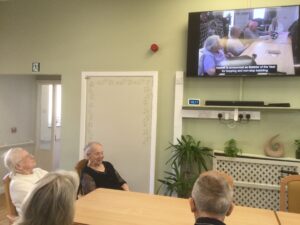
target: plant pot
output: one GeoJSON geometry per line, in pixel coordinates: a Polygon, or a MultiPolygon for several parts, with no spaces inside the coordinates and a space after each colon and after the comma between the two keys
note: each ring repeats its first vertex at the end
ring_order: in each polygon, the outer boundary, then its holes
{"type": "Polygon", "coordinates": [[[300,159],[300,148],[299,148],[295,151],[296,159],[300,159]]]}

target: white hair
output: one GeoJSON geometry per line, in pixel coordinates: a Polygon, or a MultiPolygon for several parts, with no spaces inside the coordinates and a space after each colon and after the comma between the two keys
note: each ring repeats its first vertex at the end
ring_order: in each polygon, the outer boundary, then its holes
{"type": "Polygon", "coordinates": [[[216,215],[221,216],[225,216],[232,204],[233,198],[233,191],[226,178],[216,171],[210,171],[202,174],[196,181],[193,187],[192,193],[192,197],[195,203],[197,211],[207,212],[216,215]]]}
{"type": "Polygon", "coordinates": [[[31,193],[26,197],[22,206],[22,213],[15,225],[72,225],[74,217],[74,204],[76,197],[78,187],[79,183],[79,178],[76,172],[70,171],[59,171],[55,172],[51,172],[47,174],[41,179],[37,182],[33,189],[31,193]]]}
{"type": "Polygon", "coordinates": [[[240,29],[240,28],[236,26],[232,26],[230,30],[230,36],[231,38],[235,37],[236,32],[241,30],[240,29]]]}
{"type": "Polygon", "coordinates": [[[210,36],[205,40],[204,44],[204,48],[209,51],[213,50],[211,49],[213,48],[217,46],[218,46],[218,45],[220,41],[220,39],[218,35],[212,35],[210,36]]]}
{"type": "Polygon", "coordinates": [[[4,153],[4,164],[7,169],[13,174],[17,173],[16,172],[16,168],[15,168],[17,164],[22,158],[20,154],[22,151],[26,151],[26,150],[20,147],[16,147],[18,148],[12,148],[8,150],[8,151],[4,153]]]}
{"type": "Polygon", "coordinates": [[[92,141],[93,142],[89,142],[84,148],[84,154],[87,159],[89,155],[93,149],[94,144],[95,145],[99,145],[102,146],[102,144],[98,142],[92,141]]]}

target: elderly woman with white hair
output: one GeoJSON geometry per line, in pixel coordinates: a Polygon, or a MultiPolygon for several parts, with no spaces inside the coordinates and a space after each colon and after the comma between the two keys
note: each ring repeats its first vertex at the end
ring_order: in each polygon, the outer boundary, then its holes
{"type": "Polygon", "coordinates": [[[32,155],[26,150],[22,148],[11,148],[5,153],[4,158],[4,163],[6,167],[10,172],[11,181],[10,184],[10,193],[12,201],[16,208],[19,215],[21,211],[21,206],[23,201],[26,196],[31,190],[36,182],[48,173],[48,172],[44,170],[39,168],[35,168],[36,166],[36,162],[34,156],[32,155]]]}
{"type": "Polygon", "coordinates": [[[22,213],[20,217],[13,225],[72,225],[74,217],[74,204],[76,197],[79,180],[77,173],[69,171],[59,171],[57,172],[50,172],[37,182],[32,191],[26,198],[22,207],[22,213]]]}
{"type": "Polygon", "coordinates": [[[220,39],[218,35],[212,35],[207,38],[204,43],[204,47],[199,51],[199,60],[198,71],[198,75],[202,76],[203,75],[207,75],[211,76],[212,75],[216,75],[216,67],[218,66],[222,66],[223,61],[226,61],[226,57],[223,50],[220,39]]]}
{"type": "Polygon", "coordinates": [[[122,190],[129,191],[129,187],[125,180],[123,179],[111,163],[103,160],[104,158],[104,154],[103,147],[100,143],[96,142],[90,142],[84,149],[86,157],[88,161],[86,166],[82,169],[81,176],[80,181],[81,179],[81,187],[83,194],[87,194],[97,188],[105,188],[122,190]]]}

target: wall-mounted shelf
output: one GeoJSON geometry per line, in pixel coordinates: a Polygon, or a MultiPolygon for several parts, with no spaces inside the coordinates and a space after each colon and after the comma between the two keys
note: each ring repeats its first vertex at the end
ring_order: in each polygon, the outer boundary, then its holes
{"type": "Polygon", "coordinates": [[[226,109],[233,110],[231,109],[249,110],[256,110],[267,111],[271,110],[272,111],[276,110],[289,111],[300,111],[300,108],[292,107],[265,107],[247,106],[194,106],[184,105],[182,108],[182,109],[187,110],[218,110],[218,109],[222,110],[226,109]]]}
{"type": "Polygon", "coordinates": [[[243,106],[194,106],[186,105],[182,107],[182,118],[188,118],[211,119],[221,119],[238,121],[260,120],[261,116],[261,112],[271,111],[282,112],[296,112],[300,111],[300,108],[282,107],[265,107],[243,106]]]}
{"type": "MultiPolygon", "coordinates": [[[[263,155],[254,154],[246,153],[241,154],[236,157],[232,157],[226,156],[222,150],[214,150],[214,155],[217,156],[226,158],[228,160],[235,161],[233,160],[241,161],[249,159],[267,160],[276,161],[288,162],[295,163],[300,163],[300,159],[298,159],[290,157],[271,157],[263,155]]],[[[300,164],[297,164],[298,166],[299,167],[297,172],[299,172],[300,174],[300,164]]]]}
{"type": "MultiPolygon", "coordinates": [[[[284,114],[286,113],[295,114],[300,112],[300,106],[294,107],[283,107],[243,106],[213,106],[211,105],[207,106],[199,105],[201,106],[185,105],[183,104],[184,74],[182,71],[177,71],[176,74],[175,84],[174,115],[174,129],[173,140],[175,144],[178,138],[182,135],[182,127],[183,119],[213,119],[217,120],[222,121],[222,124],[226,124],[229,128],[233,128],[238,124],[243,124],[235,122],[247,122],[245,124],[251,121],[257,121],[261,120],[261,114],[272,113],[280,113],[284,114]]],[[[243,101],[243,79],[240,79],[240,92],[239,96],[238,101],[243,101]]]]}

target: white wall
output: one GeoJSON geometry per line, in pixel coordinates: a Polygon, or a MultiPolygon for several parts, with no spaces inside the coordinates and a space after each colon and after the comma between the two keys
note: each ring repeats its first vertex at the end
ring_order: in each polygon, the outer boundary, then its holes
{"type": "Polygon", "coordinates": [[[298,19],[299,14],[298,9],[297,7],[283,7],[278,9],[277,12],[278,21],[283,24],[284,30],[284,31],[288,31],[288,29],[293,23],[294,22],[298,19]]]}
{"type": "MultiPolygon", "coordinates": [[[[1,123],[0,127],[0,156],[10,147],[1,147],[13,144],[35,140],[35,134],[36,120],[35,122],[36,114],[36,83],[35,76],[31,75],[26,76],[18,75],[0,75],[0,119],[1,123]],[[17,127],[17,132],[12,134],[11,129],[12,127],[17,127]]],[[[2,177],[6,172],[4,166],[2,158],[0,161],[0,176],[2,177]]],[[[27,145],[23,146],[30,151],[33,152],[34,148],[34,145],[27,145]]]]}

